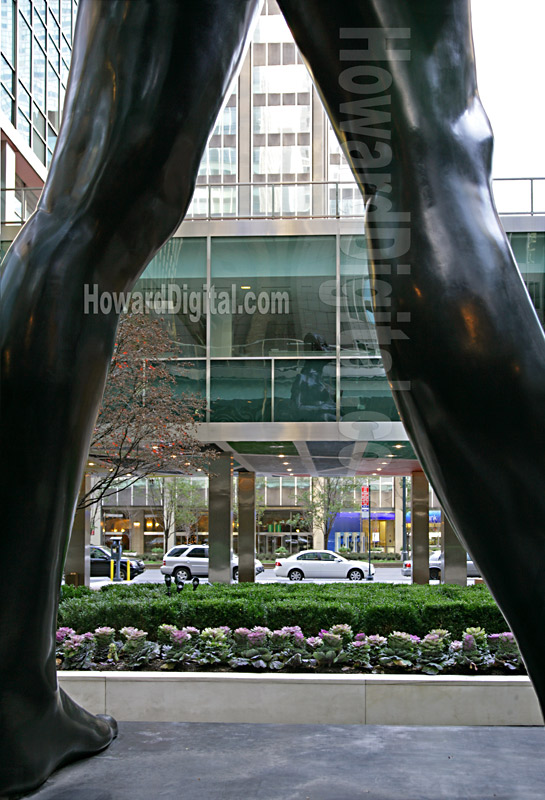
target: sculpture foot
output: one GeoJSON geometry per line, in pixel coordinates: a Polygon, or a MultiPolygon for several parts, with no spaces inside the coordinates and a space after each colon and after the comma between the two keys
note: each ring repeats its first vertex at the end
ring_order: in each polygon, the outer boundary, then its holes
{"type": "Polygon", "coordinates": [[[56,769],[80,758],[95,754],[106,748],[117,735],[117,723],[112,717],[105,715],[92,715],[79,706],[61,689],[54,693],[48,707],[34,697],[21,697],[19,702],[10,701],[0,723],[1,760],[0,767],[0,800],[15,800],[38,788],[56,769]]]}

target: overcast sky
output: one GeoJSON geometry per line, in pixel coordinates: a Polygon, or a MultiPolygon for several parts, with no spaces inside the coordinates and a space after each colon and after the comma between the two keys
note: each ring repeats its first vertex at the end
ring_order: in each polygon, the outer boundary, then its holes
{"type": "Polygon", "coordinates": [[[495,140],[494,177],[545,177],[545,0],[471,0],[479,90],[482,101],[494,129],[495,140]]]}

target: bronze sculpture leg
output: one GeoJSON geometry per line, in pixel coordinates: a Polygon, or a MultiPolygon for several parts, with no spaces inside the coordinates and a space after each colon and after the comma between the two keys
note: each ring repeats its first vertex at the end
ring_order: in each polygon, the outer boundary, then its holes
{"type": "Polygon", "coordinates": [[[302,0],[278,0],[309,67],[368,204],[367,235],[372,248],[375,303],[383,318],[377,329],[388,374],[402,418],[443,507],[476,560],[517,639],[543,709],[545,705],[545,657],[543,572],[545,567],[545,461],[545,338],[515,263],[492,201],[490,183],[492,133],[477,94],[468,0],[316,0],[310,21],[302,0]]]}
{"type": "MultiPolygon", "coordinates": [[[[392,383],[411,383],[411,392],[395,390],[403,419],[444,507],[470,547],[518,639],[538,694],[545,698],[542,664],[545,637],[535,635],[535,620],[541,619],[544,602],[541,581],[545,550],[542,528],[544,471],[540,447],[544,440],[545,344],[494,211],[489,189],[490,129],[476,95],[467,0],[312,0],[312,12],[304,0],[280,0],[280,5],[310,66],[332,119],[370,204],[366,227],[373,251],[376,294],[389,299],[390,326],[378,330],[392,383]],[[375,34],[390,28],[391,47],[375,34]],[[375,29],[368,43],[362,28],[375,29]],[[392,239],[405,246],[391,253],[392,239]],[[512,538],[521,529],[524,543],[512,538]],[[402,317],[406,335],[398,337],[402,317]],[[395,56],[408,49],[410,59],[395,56]]],[[[114,729],[76,706],[57,690],[53,644],[62,555],[72,519],[88,443],[110,359],[117,317],[84,315],[83,286],[98,283],[101,291],[127,291],[155,252],[175,229],[188,205],[203,147],[238,61],[256,0],[203,0],[190,6],[177,0],[82,0],[64,123],[44,195],[38,209],[7,255],[2,280],[2,456],[15,478],[1,485],[3,504],[19,510],[3,552],[8,563],[17,563],[22,542],[28,553],[24,583],[15,569],[6,572],[0,585],[0,795],[24,791],[38,785],[59,764],[107,746],[114,729]]]]}
{"type": "Polygon", "coordinates": [[[192,5],[175,0],[83,1],[80,7],[64,124],[39,208],[20,234],[6,257],[2,278],[1,308],[2,372],[2,456],[14,479],[1,482],[2,504],[18,511],[2,551],[8,568],[0,584],[0,796],[27,791],[43,782],[56,766],[107,746],[115,732],[113,721],[93,717],[58,691],[55,671],[54,636],[63,554],[70,528],[89,441],[112,352],[118,316],[84,314],[84,285],[98,284],[101,291],[128,291],[151,257],[179,225],[189,203],[203,149],[239,61],[245,35],[259,2],[253,0],[200,0],[192,5]]]}

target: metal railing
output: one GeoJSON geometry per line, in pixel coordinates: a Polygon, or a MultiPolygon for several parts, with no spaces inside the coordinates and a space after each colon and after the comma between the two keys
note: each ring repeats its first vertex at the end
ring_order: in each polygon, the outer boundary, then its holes
{"type": "MultiPolygon", "coordinates": [[[[251,219],[339,219],[362,218],[365,212],[363,200],[354,182],[308,182],[197,184],[191,204],[186,215],[186,220],[205,221],[224,219],[246,220],[251,219]]],[[[502,215],[545,215],[545,178],[496,178],[493,183],[494,194],[498,211],[502,215]]],[[[23,224],[36,208],[41,188],[1,189],[0,217],[2,224],[23,224]]]]}

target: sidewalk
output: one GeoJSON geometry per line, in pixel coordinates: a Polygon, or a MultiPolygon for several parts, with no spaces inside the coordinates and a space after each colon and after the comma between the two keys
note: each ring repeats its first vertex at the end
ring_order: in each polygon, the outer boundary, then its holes
{"type": "Polygon", "coordinates": [[[544,796],[545,776],[545,732],[544,728],[425,727],[178,723],[138,723],[120,722],[118,739],[100,755],[69,765],[53,775],[43,787],[28,797],[44,800],[223,800],[429,800],[536,800],[544,796]]]}

